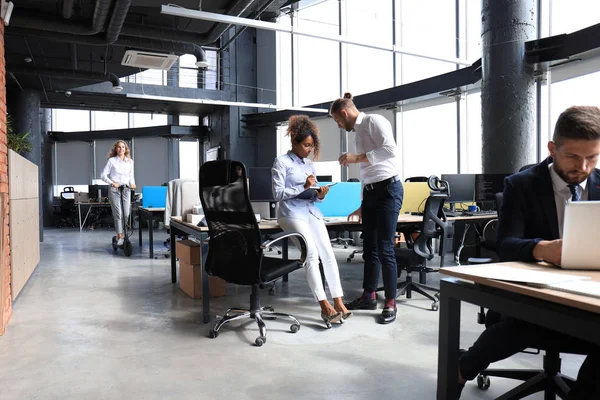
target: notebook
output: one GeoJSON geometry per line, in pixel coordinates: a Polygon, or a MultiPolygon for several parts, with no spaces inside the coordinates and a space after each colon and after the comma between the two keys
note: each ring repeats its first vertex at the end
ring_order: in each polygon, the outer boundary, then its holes
{"type": "Polygon", "coordinates": [[[312,186],[307,189],[299,194],[296,198],[301,199],[309,200],[313,198],[316,194],[316,191],[322,187],[329,187],[333,186],[337,184],[337,182],[335,183],[331,183],[324,185],[318,186],[320,185],[314,186],[312,186]]]}
{"type": "Polygon", "coordinates": [[[579,201],[577,202],[568,202],[565,207],[562,250],[560,267],[564,269],[596,269],[600,270],[600,247],[598,244],[598,226],[600,226],[600,201],[579,201]]]}

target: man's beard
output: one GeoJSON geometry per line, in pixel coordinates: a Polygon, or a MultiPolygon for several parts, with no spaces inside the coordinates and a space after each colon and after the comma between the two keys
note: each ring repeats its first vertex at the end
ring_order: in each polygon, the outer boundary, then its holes
{"type": "MultiPolygon", "coordinates": [[[[553,167],[556,173],[568,184],[579,184],[584,181],[589,177],[589,173],[588,175],[586,175],[582,172],[576,176],[572,177],[555,163],[554,163],[553,167]]],[[[572,172],[580,172],[576,170],[572,170],[574,171],[569,171],[572,172]]]]}

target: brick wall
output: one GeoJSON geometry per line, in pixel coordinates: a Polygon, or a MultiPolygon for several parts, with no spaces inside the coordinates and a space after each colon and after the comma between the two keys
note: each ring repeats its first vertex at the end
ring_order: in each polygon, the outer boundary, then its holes
{"type": "Polygon", "coordinates": [[[0,336],[4,333],[6,326],[12,314],[10,286],[10,256],[9,233],[8,174],[7,143],[6,120],[6,78],[5,61],[4,38],[4,24],[2,19],[0,19],[0,201],[4,202],[5,217],[4,220],[4,238],[0,243],[5,243],[4,260],[0,260],[5,265],[0,265],[0,272],[4,271],[4,276],[0,276],[0,285],[5,285],[0,292],[4,298],[0,298],[0,336]]]}

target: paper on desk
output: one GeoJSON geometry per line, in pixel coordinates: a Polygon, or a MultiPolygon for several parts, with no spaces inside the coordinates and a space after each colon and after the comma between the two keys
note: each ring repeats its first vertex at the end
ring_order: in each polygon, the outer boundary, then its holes
{"type": "Polygon", "coordinates": [[[537,270],[529,270],[499,265],[487,264],[489,265],[458,267],[468,269],[468,274],[480,277],[491,279],[524,284],[545,288],[559,283],[584,280],[590,278],[574,275],[562,274],[550,272],[546,272],[537,270]]]}

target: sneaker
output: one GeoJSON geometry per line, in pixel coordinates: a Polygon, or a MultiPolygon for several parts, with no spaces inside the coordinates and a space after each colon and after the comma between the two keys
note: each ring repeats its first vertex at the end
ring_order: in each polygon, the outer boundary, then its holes
{"type": "Polygon", "coordinates": [[[349,303],[344,304],[348,310],[376,310],[377,308],[377,303],[376,299],[364,299],[361,297],[359,298],[354,300],[349,303]]]}
{"type": "Polygon", "coordinates": [[[122,238],[118,239],[117,244],[117,246],[123,246],[124,242],[124,240],[125,239],[122,238]]]}

